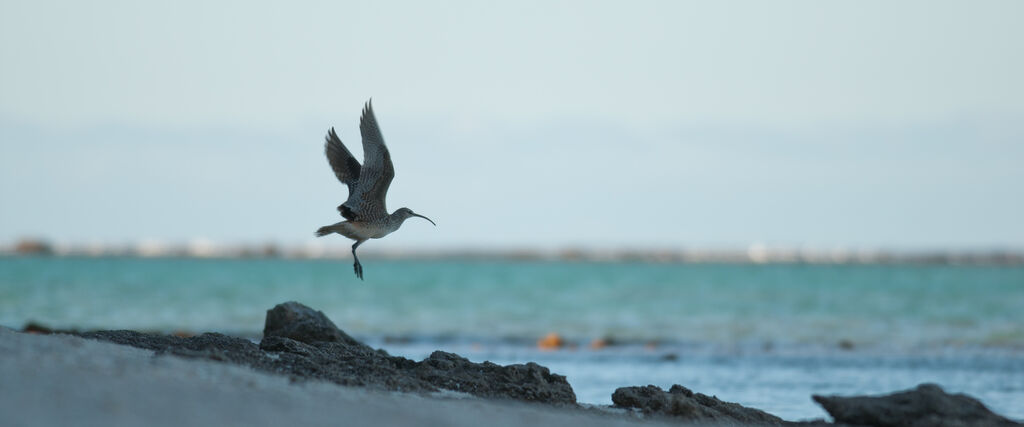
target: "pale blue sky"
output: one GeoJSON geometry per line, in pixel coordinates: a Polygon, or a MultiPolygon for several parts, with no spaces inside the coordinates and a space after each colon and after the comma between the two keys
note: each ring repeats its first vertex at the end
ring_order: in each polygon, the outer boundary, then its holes
{"type": "MultiPolygon", "coordinates": [[[[1024,78],[1024,2],[508,2],[361,2],[357,3],[163,2],[1,2],[0,14],[0,244],[25,236],[43,236],[63,243],[212,240],[223,242],[308,243],[315,228],[338,220],[334,207],[346,197],[322,157],[322,136],[331,125],[359,157],[358,113],[371,95],[398,171],[388,200],[391,210],[405,205],[436,220],[440,227],[413,221],[374,247],[728,247],[760,242],[781,246],[895,248],[1024,248],[1024,78]]],[[[330,245],[349,245],[335,235],[330,245]]]]}

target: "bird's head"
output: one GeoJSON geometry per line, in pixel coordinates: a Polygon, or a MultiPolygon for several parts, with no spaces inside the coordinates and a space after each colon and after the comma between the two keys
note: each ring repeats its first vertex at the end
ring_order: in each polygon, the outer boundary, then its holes
{"type": "Polygon", "coordinates": [[[395,211],[394,215],[398,216],[403,221],[410,217],[419,217],[425,219],[431,223],[436,226],[434,222],[425,216],[414,213],[410,208],[402,207],[395,211]]]}

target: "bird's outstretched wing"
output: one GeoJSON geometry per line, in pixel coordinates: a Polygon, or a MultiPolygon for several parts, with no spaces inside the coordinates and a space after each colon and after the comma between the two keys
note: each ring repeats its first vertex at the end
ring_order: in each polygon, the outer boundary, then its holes
{"type": "Polygon", "coordinates": [[[347,186],[350,194],[352,194],[359,180],[361,167],[359,163],[344,145],[341,141],[332,126],[325,138],[325,154],[332,169],[338,180],[347,186]]]}
{"type": "Polygon", "coordinates": [[[364,160],[359,175],[358,183],[350,194],[348,199],[339,209],[346,218],[366,221],[388,216],[385,200],[387,191],[394,176],[394,170],[389,151],[386,146],[373,111],[371,102],[367,102],[362,113],[360,125],[364,155],[364,160]]]}

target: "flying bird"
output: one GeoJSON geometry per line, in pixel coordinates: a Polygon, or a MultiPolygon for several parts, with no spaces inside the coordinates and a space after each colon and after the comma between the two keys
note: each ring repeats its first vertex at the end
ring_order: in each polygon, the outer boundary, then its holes
{"type": "Polygon", "coordinates": [[[346,220],[331,225],[320,227],[315,234],[320,237],[336,233],[356,241],[352,246],[355,276],[363,280],[363,269],[356,254],[356,248],[369,239],[379,239],[399,229],[405,220],[411,217],[421,217],[437,226],[432,220],[405,207],[400,208],[391,214],[387,212],[385,201],[387,192],[394,175],[394,168],[372,108],[372,100],[366,103],[361,115],[360,126],[364,156],[363,165],[359,163],[341,141],[332,127],[326,135],[325,153],[332,170],[340,182],[348,187],[349,195],[347,200],[336,208],[346,220]]]}

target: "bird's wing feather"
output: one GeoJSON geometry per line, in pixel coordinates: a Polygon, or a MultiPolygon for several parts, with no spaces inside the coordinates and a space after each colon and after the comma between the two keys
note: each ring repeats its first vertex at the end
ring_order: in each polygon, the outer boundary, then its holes
{"type": "Polygon", "coordinates": [[[338,180],[348,187],[350,196],[352,194],[359,180],[361,167],[359,163],[341,141],[332,126],[325,138],[325,154],[332,169],[338,180]]]}
{"type": "Polygon", "coordinates": [[[364,107],[361,118],[360,125],[364,155],[364,159],[358,182],[348,199],[340,208],[344,212],[346,208],[360,220],[371,220],[388,216],[385,200],[387,191],[394,176],[394,169],[389,153],[382,136],[370,102],[364,107]]]}

